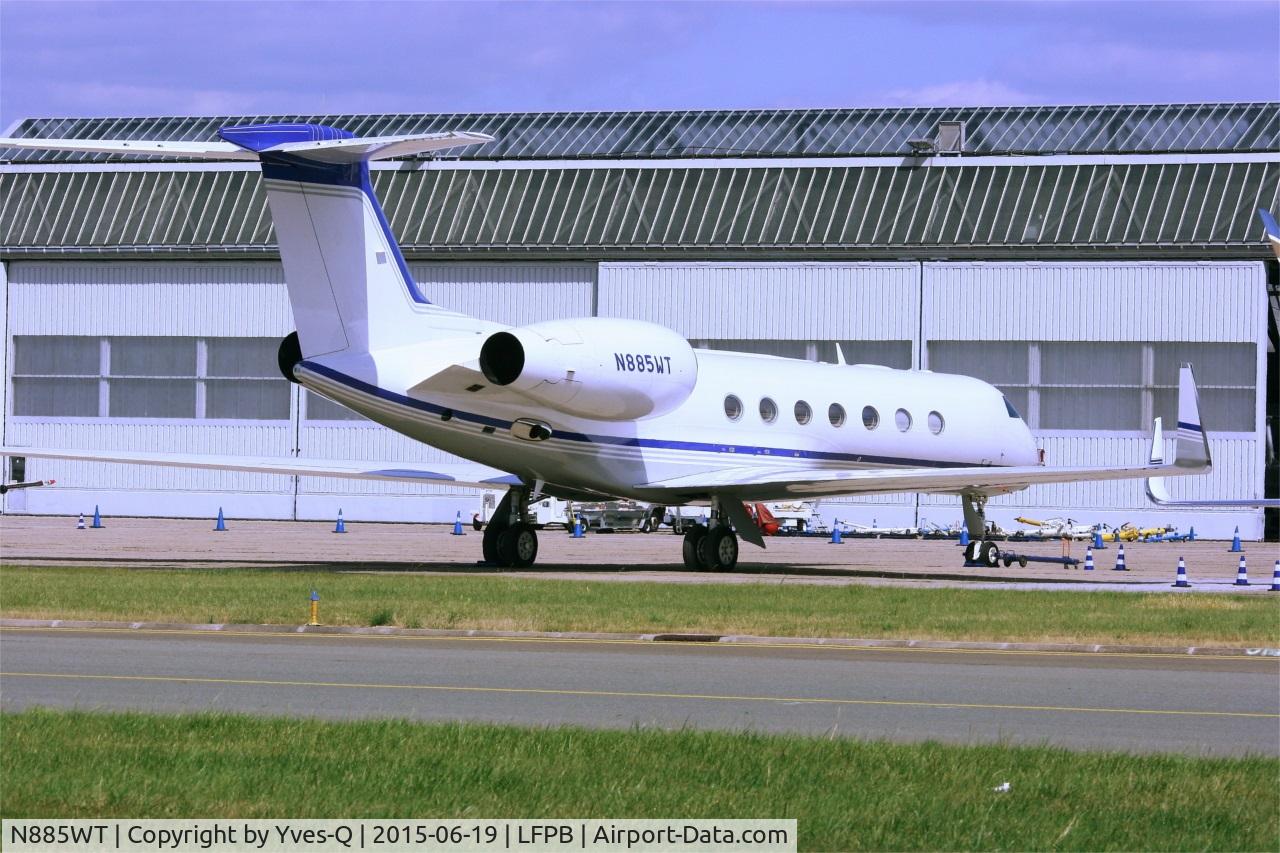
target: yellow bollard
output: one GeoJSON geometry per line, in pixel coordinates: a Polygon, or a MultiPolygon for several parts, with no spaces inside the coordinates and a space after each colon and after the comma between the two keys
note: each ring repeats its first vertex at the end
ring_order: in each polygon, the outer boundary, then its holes
{"type": "Polygon", "coordinates": [[[313,589],[311,593],[310,602],[310,619],[309,626],[316,626],[320,625],[319,618],[319,592],[313,589]]]}

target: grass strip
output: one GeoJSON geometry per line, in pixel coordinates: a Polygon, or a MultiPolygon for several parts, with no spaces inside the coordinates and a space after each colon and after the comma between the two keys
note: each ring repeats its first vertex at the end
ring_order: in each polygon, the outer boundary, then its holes
{"type": "Polygon", "coordinates": [[[1280,596],[1212,594],[1151,594],[976,589],[756,584],[697,584],[630,583],[355,573],[321,569],[155,569],[0,566],[0,614],[6,617],[179,622],[301,624],[308,620],[310,590],[318,589],[323,624],[546,631],[637,632],[669,631],[780,636],[888,638],[1280,647],[1280,596]]]}
{"type": "Polygon", "coordinates": [[[1275,850],[1280,833],[1279,760],[1268,758],[1227,759],[1070,752],[1055,748],[893,743],[694,731],[547,729],[393,721],[331,722],[207,714],[176,716],[30,711],[0,715],[4,760],[0,767],[0,806],[4,817],[84,818],[217,816],[227,818],[349,817],[388,818],[797,818],[802,850],[1275,850]],[[1008,793],[992,790],[1008,781],[1008,793]]]}

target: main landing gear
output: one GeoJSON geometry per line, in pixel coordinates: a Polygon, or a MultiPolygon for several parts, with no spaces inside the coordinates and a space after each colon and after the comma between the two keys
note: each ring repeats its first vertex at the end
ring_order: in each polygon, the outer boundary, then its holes
{"type": "Polygon", "coordinates": [[[482,549],[485,563],[506,568],[528,568],[535,563],[538,551],[538,539],[536,530],[528,518],[528,507],[532,497],[529,489],[511,488],[504,496],[483,531],[482,549]]]}
{"type": "Polygon", "coordinates": [[[693,571],[730,571],[736,567],[739,549],[738,537],[720,509],[718,502],[713,505],[709,525],[696,524],[687,528],[683,542],[683,561],[686,568],[693,571]]]}
{"type": "Polygon", "coordinates": [[[1000,558],[1000,551],[997,543],[986,538],[987,532],[985,513],[986,495],[968,493],[961,496],[965,523],[970,540],[964,551],[965,565],[994,567],[998,565],[1000,558]]]}

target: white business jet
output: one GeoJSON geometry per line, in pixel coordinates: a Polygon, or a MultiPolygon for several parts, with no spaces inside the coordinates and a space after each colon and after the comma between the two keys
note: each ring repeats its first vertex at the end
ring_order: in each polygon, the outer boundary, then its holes
{"type": "Polygon", "coordinates": [[[671,505],[710,505],[709,524],[692,526],[683,539],[683,562],[692,570],[729,570],[738,562],[738,536],[762,548],[763,540],[742,502],[908,491],[959,495],[972,541],[965,558],[996,565],[997,545],[984,539],[987,498],[1044,483],[1194,474],[1209,470],[1210,457],[1190,365],[1181,368],[1175,462],[1123,467],[1044,467],[1027,425],[997,388],[973,378],[855,365],[832,365],[742,353],[697,351],[675,331],[646,322],[585,316],[512,328],[457,313],[429,302],[411,276],[370,184],[368,162],[486,142],[491,136],[459,132],[356,139],[339,129],[307,123],[223,127],[220,142],[0,139],[1,147],[260,161],[297,330],[282,341],[278,358],[285,377],[393,430],[476,463],[422,467],[406,464],[5,447],[6,455],[509,488],[483,537],[483,557],[494,565],[528,567],[537,559],[538,539],[528,515],[529,502],[542,495],[579,499],[618,497],[671,505]]]}

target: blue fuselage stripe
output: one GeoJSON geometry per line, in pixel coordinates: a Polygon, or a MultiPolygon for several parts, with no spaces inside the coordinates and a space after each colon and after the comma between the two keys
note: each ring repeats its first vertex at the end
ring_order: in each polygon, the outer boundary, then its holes
{"type": "MultiPolygon", "coordinates": [[[[847,462],[861,464],[943,468],[974,467],[977,463],[928,460],[771,447],[747,446],[660,439],[588,434],[555,430],[552,438],[591,444],[715,453],[725,455],[755,456],[847,462]]],[[[397,405],[437,415],[449,412],[452,419],[500,429],[510,429],[512,421],[464,411],[398,394],[347,375],[315,362],[303,361],[300,366],[339,384],[397,405]]]]}

